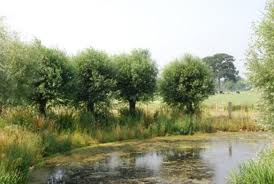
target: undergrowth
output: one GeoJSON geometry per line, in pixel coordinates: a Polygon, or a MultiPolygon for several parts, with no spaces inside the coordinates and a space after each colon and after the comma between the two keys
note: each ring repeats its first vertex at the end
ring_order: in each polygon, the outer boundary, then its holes
{"type": "Polygon", "coordinates": [[[95,114],[79,111],[73,108],[56,108],[51,110],[46,117],[40,116],[33,108],[18,107],[14,108],[9,108],[4,110],[0,117],[0,183],[6,184],[21,183],[26,183],[28,178],[29,168],[41,161],[45,157],[59,153],[63,153],[72,149],[97,143],[117,141],[132,139],[144,139],[158,136],[175,135],[188,135],[196,132],[209,133],[220,131],[254,131],[263,130],[262,126],[258,126],[252,118],[245,112],[240,116],[236,116],[230,119],[224,115],[208,115],[211,113],[204,113],[196,115],[191,118],[179,111],[175,111],[167,107],[140,108],[133,114],[124,108],[120,108],[116,113],[95,114]]]}

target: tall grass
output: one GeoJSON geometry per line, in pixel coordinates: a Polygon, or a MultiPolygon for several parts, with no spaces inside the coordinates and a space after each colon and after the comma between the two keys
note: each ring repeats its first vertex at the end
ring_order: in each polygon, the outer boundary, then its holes
{"type": "Polygon", "coordinates": [[[13,127],[7,127],[3,129],[0,129],[0,150],[1,156],[0,154],[1,159],[0,164],[0,183],[6,184],[7,183],[25,183],[27,179],[29,167],[42,157],[40,153],[42,149],[40,140],[39,136],[35,134],[16,126],[13,127]]]}
{"type": "Polygon", "coordinates": [[[233,184],[273,184],[274,182],[274,149],[270,150],[268,150],[261,154],[257,160],[252,160],[245,163],[241,165],[239,170],[238,172],[234,171],[230,176],[230,183],[233,184]]]}
{"type": "Polygon", "coordinates": [[[191,118],[179,111],[171,109],[159,103],[157,105],[153,104],[141,104],[134,115],[124,107],[107,112],[103,111],[94,115],[87,112],[82,112],[73,108],[65,108],[61,107],[53,109],[48,113],[47,117],[40,116],[36,111],[31,108],[25,108],[21,107],[5,109],[0,117],[0,183],[6,184],[13,183],[26,183],[28,174],[29,167],[36,164],[44,157],[58,153],[62,153],[78,147],[90,145],[95,143],[117,141],[131,139],[144,139],[158,136],[175,135],[183,135],[192,134],[196,132],[210,133],[220,131],[256,131],[264,129],[257,125],[255,121],[252,117],[253,113],[248,107],[242,108],[234,108],[232,119],[228,118],[225,108],[219,109],[205,107],[202,113],[191,118]]]}

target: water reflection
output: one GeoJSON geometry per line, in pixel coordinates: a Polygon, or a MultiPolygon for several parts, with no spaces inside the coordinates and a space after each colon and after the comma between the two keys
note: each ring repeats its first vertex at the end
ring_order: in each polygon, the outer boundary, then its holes
{"type": "Polygon", "coordinates": [[[163,155],[160,153],[154,152],[150,152],[143,155],[137,156],[135,162],[135,167],[138,168],[148,169],[154,171],[155,173],[159,171],[163,162],[163,155]]]}
{"type": "Polygon", "coordinates": [[[50,184],[62,184],[66,182],[64,182],[65,178],[65,173],[64,169],[58,168],[58,170],[57,168],[49,178],[47,183],[50,184]]]}
{"type": "Polygon", "coordinates": [[[107,165],[108,167],[113,170],[122,165],[122,161],[123,162],[118,154],[119,153],[114,153],[108,158],[107,165]]]}
{"type": "Polygon", "coordinates": [[[48,180],[48,184],[71,183],[134,183],[138,182],[155,183],[166,183],[182,181],[208,179],[212,177],[212,173],[208,167],[201,160],[200,155],[203,149],[197,148],[195,149],[175,150],[152,151],[145,153],[133,153],[127,157],[123,157],[116,153],[110,155],[110,157],[91,165],[86,165],[80,168],[74,167],[58,168],[54,170],[48,180]]]}
{"type": "Polygon", "coordinates": [[[241,161],[249,159],[255,156],[256,153],[263,148],[266,143],[264,140],[258,140],[254,142],[250,142],[242,140],[232,140],[228,141],[214,141],[206,142],[202,145],[197,146],[193,145],[193,148],[181,148],[180,150],[178,143],[162,150],[153,150],[141,152],[134,152],[127,154],[121,154],[124,152],[114,152],[104,159],[94,163],[83,163],[58,167],[52,169],[48,169],[47,177],[41,181],[29,182],[32,183],[63,184],[76,184],[99,183],[111,183],[115,184],[126,183],[194,183],[226,183],[226,178],[230,170],[236,168],[241,161]]]}

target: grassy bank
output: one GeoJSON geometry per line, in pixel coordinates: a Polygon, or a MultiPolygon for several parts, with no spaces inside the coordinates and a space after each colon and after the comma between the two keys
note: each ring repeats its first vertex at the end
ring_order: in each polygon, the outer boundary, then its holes
{"type": "Polygon", "coordinates": [[[188,116],[178,111],[174,111],[158,101],[153,103],[139,105],[137,113],[133,115],[120,104],[114,106],[110,112],[93,115],[89,113],[79,111],[73,108],[62,107],[51,109],[46,118],[42,117],[32,108],[19,107],[15,108],[7,108],[3,110],[0,120],[0,183],[8,184],[11,183],[25,183],[27,179],[29,168],[41,162],[43,158],[58,153],[63,153],[72,149],[90,145],[95,143],[108,142],[132,139],[145,139],[159,136],[174,135],[186,135],[198,132],[205,133],[211,133],[219,131],[259,131],[264,130],[263,126],[258,125],[253,117],[255,113],[254,108],[247,106],[243,108],[234,108],[231,120],[227,114],[227,110],[225,106],[219,106],[218,109],[205,106],[202,112],[194,117],[192,123],[188,116]]]}
{"type": "Polygon", "coordinates": [[[239,171],[237,172],[233,172],[230,177],[230,183],[233,184],[250,184],[254,183],[259,184],[273,184],[274,182],[274,149],[272,148],[260,154],[256,160],[252,160],[245,163],[241,165],[239,171]]]}

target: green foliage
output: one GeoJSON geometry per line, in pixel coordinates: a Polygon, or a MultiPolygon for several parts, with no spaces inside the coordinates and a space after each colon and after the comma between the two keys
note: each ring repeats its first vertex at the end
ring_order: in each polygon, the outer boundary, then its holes
{"type": "Polygon", "coordinates": [[[57,153],[63,153],[63,152],[71,150],[72,146],[72,141],[69,135],[65,135],[61,136],[54,133],[46,132],[45,131],[42,135],[43,154],[43,156],[48,156],[57,153]]]}
{"type": "Polygon", "coordinates": [[[268,0],[267,2],[265,15],[261,22],[256,26],[254,39],[250,46],[249,51],[247,56],[249,73],[250,80],[251,80],[255,87],[259,88],[263,93],[264,106],[263,111],[268,119],[267,122],[273,122],[274,116],[274,71],[273,73],[274,65],[274,20],[273,22],[274,16],[274,0],[268,0]]]}
{"type": "Polygon", "coordinates": [[[23,177],[21,173],[16,170],[7,169],[4,164],[0,164],[0,183],[3,184],[12,184],[23,183],[25,182],[24,175],[23,177]]]}
{"type": "MultiPolygon", "coordinates": [[[[0,20],[0,140],[0,183],[26,183],[30,166],[35,165],[41,156],[49,156],[56,153],[62,153],[77,147],[89,145],[91,141],[105,142],[137,138],[141,139],[159,136],[178,134],[184,135],[196,132],[236,131],[243,130],[258,130],[250,119],[243,119],[229,120],[225,117],[219,118],[203,118],[192,116],[194,112],[198,111],[200,103],[213,92],[213,80],[211,72],[198,58],[188,55],[181,59],[175,61],[164,70],[160,84],[161,91],[164,101],[171,105],[180,107],[191,116],[183,115],[180,110],[160,109],[151,112],[142,108],[135,109],[137,101],[150,99],[155,91],[158,70],[155,63],[152,59],[148,50],[138,49],[134,50],[129,54],[118,55],[113,58],[114,64],[106,53],[92,49],[86,49],[71,60],[61,50],[43,47],[38,39],[30,43],[23,42],[14,34],[10,33],[0,20]],[[129,102],[129,109],[114,109],[109,105],[115,93],[121,99],[129,102]],[[56,104],[67,105],[70,100],[74,100],[75,104],[86,105],[88,112],[80,111],[70,106],[56,106],[56,104]],[[39,112],[45,115],[47,107],[52,106],[46,117],[39,114],[31,107],[26,107],[30,100],[39,107],[39,112]],[[9,105],[22,105],[22,107],[13,107],[9,105]],[[6,106],[2,112],[2,105],[6,106]]],[[[233,64],[234,57],[224,54],[219,54],[212,57],[219,73],[216,77],[232,80],[237,73],[233,64]]],[[[267,87],[269,94],[273,87],[267,87]]],[[[270,27],[263,26],[262,31],[270,27]]],[[[267,77],[271,74],[269,69],[267,77]]],[[[273,42],[265,46],[270,46],[273,42]]]]}
{"type": "Polygon", "coordinates": [[[1,79],[0,88],[0,105],[16,105],[24,103],[28,94],[29,90],[27,83],[29,80],[29,78],[32,74],[31,70],[34,65],[32,61],[36,58],[32,50],[32,44],[27,44],[20,41],[16,36],[16,35],[9,32],[0,20],[0,81],[1,79]]]}
{"type": "Polygon", "coordinates": [[[129,102],[129,108],[131,112],[135,112],[135,106],[137,101],[141,100],[145,100],[152,96],[155,90],[156,86],[156,80],[158,71],[156,65],[152,60],[149,51],[141,49],[136,49],[138,50],[134,50],[129,54],[124,54],[113,57],[115,61],[117,74],[116,75],[117,82],[117,86],[119,93],[120,98],[129,102]]]}
{"type": "Polygon", "coordinates": [[[174,106],[178,106],[188,113],[192,115],[195,111],[199,110],[199,106],[201,102],[205,99],[211,94],[213,93],[214,89],[212,74],[208,67],[204,64],[203,64],[199,58],[194,57],[190,55],[187,55],[182,58],[176,60],[167,66],[164,70],[162,75],[160,87],[162,96],[164,101],[168,104],[174,106]]]}
{"type": "Polygon", "coordinates": [[[240,91],[246,91],[251,89],[251,86],[248,81],[239,77],[237,81],[236,82],[231,80],[224,81],[223,84],[225,90],[228,91],[233,91],[231,92],[240,91]]]}
{"type": "Polygon", "coordinates": [[[0,154],[1,152],[0,161],[0,183],[8,184],[11,183],[26,183],[28,178],[29,168],[34,162],[38,160],[40,156],[39,152],[41,149],[40,140],[37,135],[21,129],[22,128],[5,128],[4,131],[0,130],[0,133],[2,137],[0,141],[0,154]]]}
{"type": "Polygon", "coordinates": [[[114,79],[114,73],[113,66],[107,54],[103,52],[92,49],[87,49],[82,52],[77,56],[74,59],[77,64],[77,79],[76,84],[77,82],[78,100],[84,102],[87,106],[87,110],[93,113],[95,110],[95,105],[101,105],[108,104],[110,98],[113,94],[113,92],[116,83],[114,79]]]}
{"type": "Polygon", "coordinates": [[[48,103],[53,103],[60,102],[65,93],[66,84],[71,80],[72,76],[68,66],[68,59],[64,53],[56,49],[51,49],[40,47],[41,55],[37,68],[35,68],[33,77],[31,85],[32,89],[32,98],[33,102],[39,106],[39,112],[45,115],[46,111],[46,107],[48,103]]]}
{"type": "Polygon", "coordinates": [[[212,70],[215,76],[214,76],[217,81],[218,81],[219,89],[220,91],[221,83],[221,79],[224,79],[225,81],[229,81],[228,80],[236,82],[236,81],[238,77],[238,70],[237,72],[235,65],[234,67],[234,62],[235,60],[233,56],[223,53],[219,53],[212,56],[210,56],[203,58],[203,61],[209,65],[212,70]]]}
{"type": "Polygon", "coordinates": [[[10,91],[7,90],[10,83],[8,76],[8,71],[7,52],[7,46],[8,42],[7,40],[8,38],[5,27],[1,19],[0,20],[0,82],[1,80],[0,87],[0,112],[2,107],[2,106],[6,100],[10,92],[10,91]]]}
{"type": "Polygon", "coordinates": [[[66,131],[73,132],[77,127],[77,120],[74,112],[73,111],[65,110],[65,111],[58,114],[54,114],[49,118],[55,120],[56,128],[57,126],[58,131],[66,131]]]}
{"type": "Polygon", "coordinates": [[[239,170],[238,172],[234,171],[230,176],[230,183],[233,184],[273,184],[274,182],[274,150],[267,150],[259,156],[258,160],[252,160],[245,163],[241,165],[239,170]]]}

